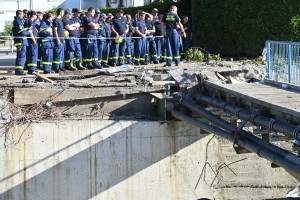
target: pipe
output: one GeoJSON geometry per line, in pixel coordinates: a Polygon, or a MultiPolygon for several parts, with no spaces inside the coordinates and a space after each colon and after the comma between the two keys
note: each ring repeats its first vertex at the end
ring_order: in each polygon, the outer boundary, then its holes
{"type": "MultiPolygon", "coordinates": [[[[224,120],[223,120],[192,102],[188,99],[177,93],[176,93],[174,94],[173,95],[173,100],[178,102],[188,109],[202,116],[213,123],[214,124],[226,130],[231,132],[235,132],[237,131],[237,127],[231,124],[224,120]]],[[[288,152],[289,151],[280,148],[270,143],[266,142],[255,136],[243,130],[240,130],[239,133],[242,137],[246,138],[257,144],[261,145],[262,147],[267,149],[275,153],[276,154],[286,158],[288,160],[296,164],[300,165],[300,158],[297,156],[288,152]]]]}
{"type": "Polygon", "coordinates": [[[265,117],[261,115],[255,115],[243,109],[226,102],[224,102],[215,98],[209,97],[204,95],[200,93],[196,94],[196,96],[197,102],[205,102],[205,103],[221,109],[235,115],[241,119],[250,121],[256,125],[259,125],[274,131],[277,132],[283,133],[297,140],[300,140],[300,127],[294,126],[279,120],[277,120],[265,117]]]}
{"type": "Polygon", "coordinates": [[[265,148],[250,141],[246,139],[238,139],[234,140],[234,139],[230,133],[226,131],[216,127],[207,124],[174,110],[172,110],[171,113],[174,117],[183,121],[185,121],[202,129],[208,132],[210,132],[228,140],[232,142],[236,142],[239,146],[243,147],[272,162],[279,166],[283,167],[284,168],[292,175],[299,180],[300,180],[300,166],[285,159],[284,159],[265,148]]]}

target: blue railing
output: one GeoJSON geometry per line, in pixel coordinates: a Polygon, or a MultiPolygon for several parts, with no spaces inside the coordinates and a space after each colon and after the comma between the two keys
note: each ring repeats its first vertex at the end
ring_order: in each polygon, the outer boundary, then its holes
{"type": "Polygon", "coordinates": [[[271,41],[266,41],[267,54],[266,56],[267,66],[267,70],[268,78],[272,80],[289,83],[300,85],[300,42],[293,42],[271,41]]]}

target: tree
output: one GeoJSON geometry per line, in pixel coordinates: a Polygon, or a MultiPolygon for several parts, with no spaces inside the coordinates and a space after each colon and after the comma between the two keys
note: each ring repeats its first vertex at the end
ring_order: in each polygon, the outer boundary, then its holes
{"type": "Polygon", "coordinates": [[[13,26],[12,22],[5,22],[4,28],[4,32],[8,34],[12,33],[12,30],[13,26]]]}

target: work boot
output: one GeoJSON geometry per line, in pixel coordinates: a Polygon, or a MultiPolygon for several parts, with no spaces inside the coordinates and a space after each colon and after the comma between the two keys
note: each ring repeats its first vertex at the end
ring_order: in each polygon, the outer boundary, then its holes
{"type": "Polygon", "coordinates": [[[70,62],[69,68],[67,68],[71,71],[75,71],[76,69],[74,66],[73,62],[70,62]]]}
{"type": "Polygon", "coordinates": [[[92,64],[91,62],[87,62],[87,67],[86,65],[87,69],[95,69],[92,64]]]}
{"type": "Polygon", "coordinates": [[[15,75],[26,75],[26,73],[22,70],[15,70],[15,75]]]}
{"type": "Polygon", "coordinates": [[[77,61],[76,64],[77,69],[80,70],[86,70],[86,69],[84,66],[83,68],[82,61],[77,61]]]}
{"type": "Polygon", "coordinates": [[[64,69],[67,70],[69,69],[70,64],[66,62],[64,64],[64,69]]]}

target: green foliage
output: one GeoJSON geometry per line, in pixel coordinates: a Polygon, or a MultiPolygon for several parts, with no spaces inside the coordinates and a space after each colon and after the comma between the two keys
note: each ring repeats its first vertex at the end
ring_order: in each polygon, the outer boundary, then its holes
{"type": "Polygon", "coordinates": [[[210,56],[208,60],[212,60],[219,61],[221,60],[221,58],[220,54],[213,54],[215,55],[210,55],[210,56]]]}
{"type": "Polygon", "coordinates": [[[13,26],[12,22],[6,22],[4,26],[4,32],[8,35],[13,32],[12,31],[13,26]]]}
{"type": "Polygon", "coordinates": [[[52,11],[54,14],[55,16],[57,12],[57,9],[59,8],[54,7],[53,6],[51,10],[48,11],[52,11]]]}
{"type": "Polygon", "coordinates": [[[202,48],[193,47],[193,48],[188,49],[186,53],[186,57],[187,61],[199,61],[199,62],[215,60],[216,61],[220,61],[221,59],[220,54],[208,54],[210,53],[205,54],[202,52],[202,48]]]}
{"type": "Polygon", "coordinates": [[[266,40],[274,40],[291,41],[300,39],[300,17],[299,15],[300,5],[298,1],[286,0],[271,0],[267,1],[255,0],[248,1],[234,0],[218,1],[220,0],[192,0],[193,26],[193,46],[201,46],[210,52],[219,53],[223,56],[253,57],[257,57],[260,55],[266,40]]]}
{"type": "Polygon", "coordinates": [[[295,40],[299,40],[300,38],[300,14],[297,15],[292,17],[290,23],[291,30],[293,34],[294,37],[292,38],[295,40]]]}
{"type": "Polygon", "coordinates": [[[260,65],[264,65],[265,64],[262,56],[259,56],[256,60],[256,62],[260,65]]]}
{"type": "Polygon", "coordinates": [[[202,51],[197,48],[191,48],[189,49],[188,49],[186,53],[186,57],[188,61],[196,61],[203,62],[205,58],[204,52],[203,54],[202,51]]]}

